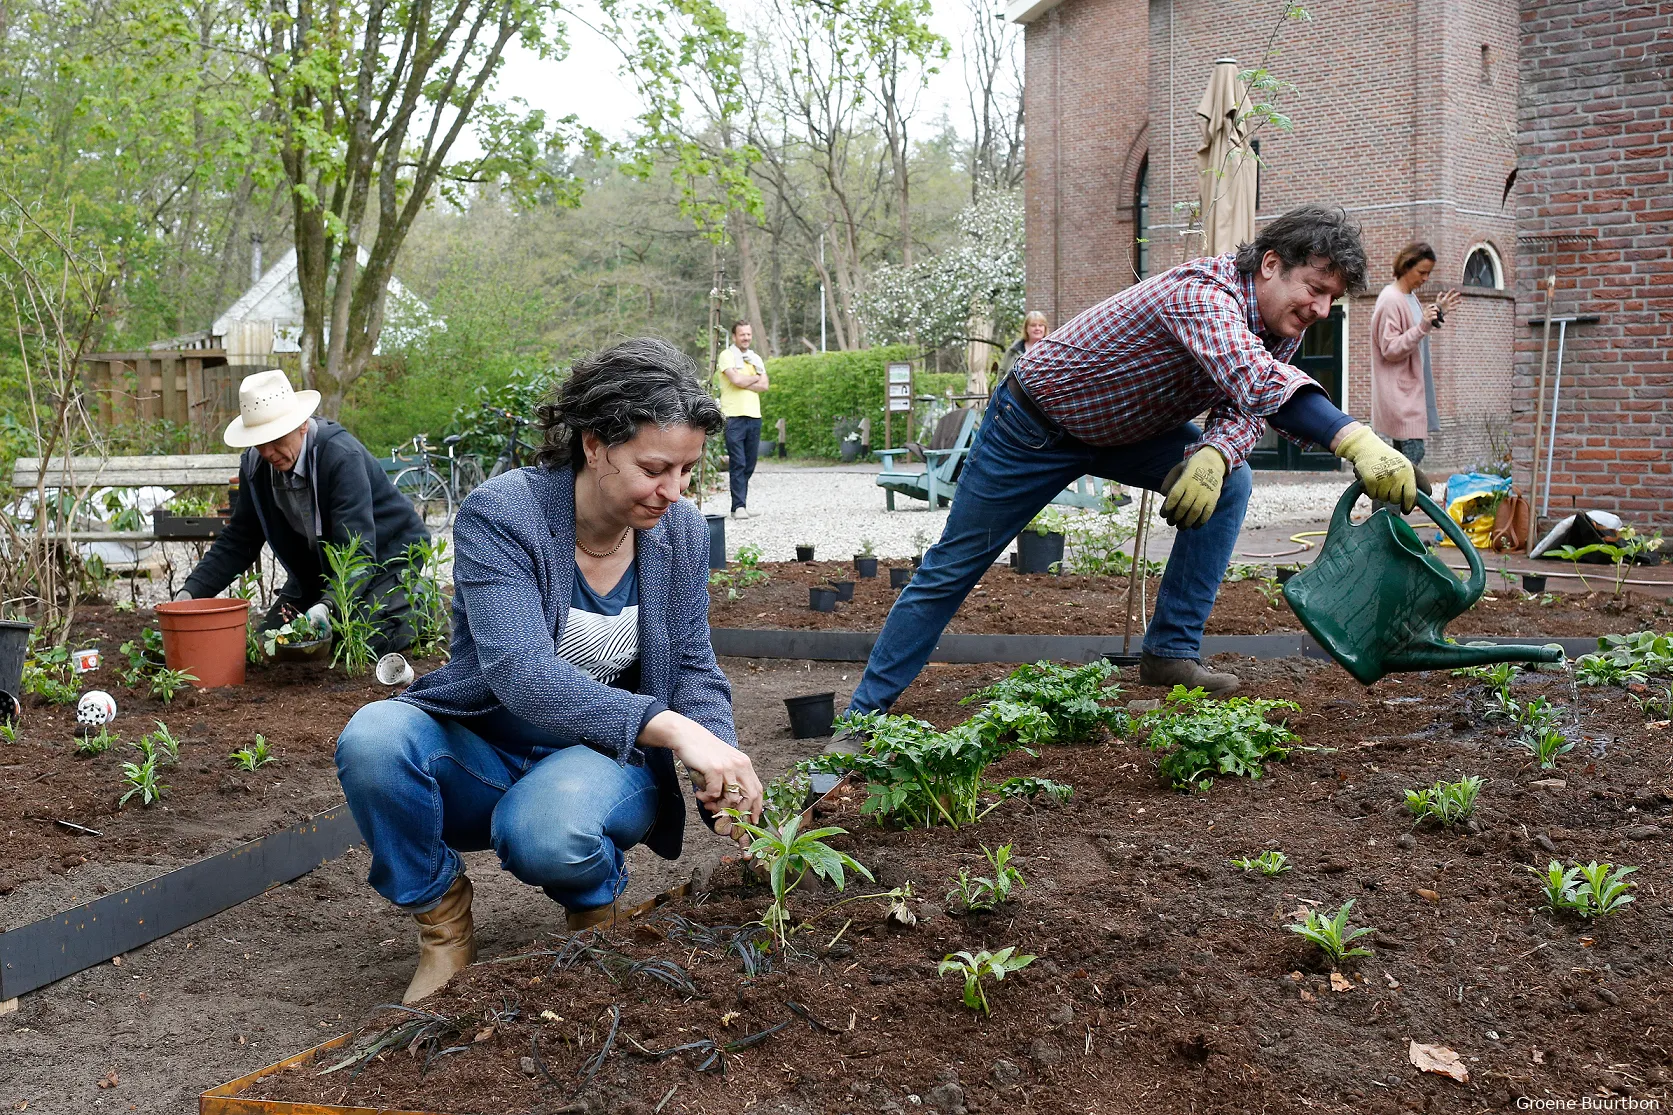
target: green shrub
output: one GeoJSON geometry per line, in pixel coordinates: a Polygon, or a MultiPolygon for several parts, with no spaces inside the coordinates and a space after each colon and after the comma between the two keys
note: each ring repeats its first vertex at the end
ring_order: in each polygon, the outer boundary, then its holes
{"type": "MultiPolygon", "coordinates": [[[[886,364],[912,360],[918,351],[904,344],[863,350],[782,357],[766,361],[771,388],[762,395],[763,438],[776,438],[776,421],[784,418],[790,451],[797,456],[838,457],[840,449],[833,429],[838,418],[872,418],[874,448],[883,448],[886,364]]],[[[965,377],[958,373],[919,373],[914,377],[914,393],[943,395],[950,386],[958,394],[965,386],[965,377]]],[[[904,415],[894,415],[894,445],[916,437],[917,430],[902,431],[904,415]]]]}

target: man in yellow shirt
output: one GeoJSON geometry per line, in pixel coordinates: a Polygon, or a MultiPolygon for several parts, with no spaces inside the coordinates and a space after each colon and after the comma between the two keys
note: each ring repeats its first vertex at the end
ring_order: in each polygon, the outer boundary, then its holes
{"type": "Polygon", "coordinates": [[[760,515],[747,509],[748,484],[757,463],[762,420],[760,394],[769,389],[769,380],[761,357],[752,348],[752,326],[746,320],[734,322],[731,331],[732,343],[720,354],[718,362],[719,382],[718,400],[725,419],[725,442],[729,458],[731,514],[735,520],[760,515]]]}

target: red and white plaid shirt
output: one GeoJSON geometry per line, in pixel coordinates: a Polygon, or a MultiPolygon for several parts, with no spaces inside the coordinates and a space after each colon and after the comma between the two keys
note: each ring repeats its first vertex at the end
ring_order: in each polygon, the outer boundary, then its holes
{"type": "Polygon", "coordinates": [[[1032,399],[1065,430],[1088,444],[1105,447],[1133,444],[1164,433],[1208,410],[1204,437],[1187,450],[1187,456],[1206,444],[1218,450],[1233,469],[1244,462],[1264,432],[1264,418],[1276,412],[1298,389],[1316,381],[1286,362],[1299,347],[1300,339],[1266,338],[1255,296],[1253,276],[1238,272],[1230,254],[1191,261],[1152,277],[1079,314],[1021,356],[1013,372],[1032,399]]]}

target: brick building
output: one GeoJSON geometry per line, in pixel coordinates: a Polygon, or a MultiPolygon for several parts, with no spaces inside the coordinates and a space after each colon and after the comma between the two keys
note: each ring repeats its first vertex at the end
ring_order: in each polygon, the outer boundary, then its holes
{"type": "MultiPolygon", "coordinates": [[[[1536,343],[1528,270],[1547,259],[1518,248],[1518,236],[1544,235],[1545,221],[1567,234],[1578,199],[1545,206],[1554,144],[1573,143],[1588,124],[1617,127],[1621,145],[1658,164],[1659,182],[1596,184],[1596,205],[1608,206],[1612,189],[1637,189],[1646,212],[1661,209],[1657,230],[1635,217],[1617,252],[1651,254],[1622,271],[1623,283],[1644,285],[1668,257],[1668,68],[1663,58],[1654,103],[1633,108],[1641,121],[1661,120],[1661,146],[1646,154],[1631,145],[1652,142],[1593,104],[1594,119],[1553,125],[1546,109],[1585,72],[1603,90],[1611,64],[1655,68],[1644,56],[1669,45],[1668,18],[1638,20],[1613,12],[1617,61],[1569,51],[1596,31],[1574,15],[1582,5],[1509,0],[1399,0],[1374,6],[1341,0],[1309,4],[1310,22],[1282,21],[1283,7],[1217,0],[1015,0],[1006,14],[1025,26],[1025,99],[1029,131],[1026,186],[1028,301],[1058,323],[1132,282],[1197,254],[1187,222],[1198,192],[1195,151],[1200,135],[1195,109],[1216,58],[1234,57],[1246,68],[1263,64],[1292,86],[1278,107],[1293,119],[1293,132],[1262,128],[1257,224],[1303,203],[1340,204],[1362,225],[1371,266],[1372,290],[1343,299],[1332,323],[1310,329],[1302,362],[1352,414],[1369,419],[1369,315],[1398,248],[1415,239],[1431,242],[1440,258],[1425,297],[1444,286],[1462,289],[1465,301],[1431,342],[1442,431],[1430,439],[1429,456],[1442,468],[1466,468],[1509,451],[1515,417],[1522,459],[1530,442],[1529,343],[1536,343]],[[1562,56],[1564,76],[1526,73],[1549,55],[1562,56]]],[[[1596,408],[1605,397],[1579,366],[1606,343],[1595,326],[1597,342],[1565,355],[1565,384],[1579,384],[1578,405],[1596,408]]],[[[1255,463],[1269,467],[1329,467],[1327,455],[1303,458],[1271,435],[1255,463]]],[[[1626,400],[1666,437],[1666,362],[1637,374],[1661,378],[1659,411],[1647,392],[1626,400]]],[[[1565,489],[1565,448],[1580,436],[1618,437],[1563,428],[1573,415],[1565,402],[1559,429],[1553,514],[1565,489]]],[[[1664,295],[1658,360],[1664,361],[1669,316],[1664,295]]],[[[1603,280],[1573,274],[1569,286],[1576,291],[1603,280]]],[[[1648,323],[1655,315],[1642,288],[1635,297],[1648,323]]],[[[1587,256],[1552,254],[1580,269],[1587,256]]],[[[1659,498],[1664,520],[1673,500],[1664,489],[1659,498]]],[[[1668,441],[1641,446],[1667,455],[1668,441]]]]}
{"type": "MultiPolygon", "coordinates": [[[[1544,331],[1527,323],[1546,317],[1544,282],[1555,275],[1551,317],[1579,319],[1567,327],[1549,498],[1551,516],[1568,515],[1575,507],[1615,509],[1634,522],[1673,525],[1673,8],[1666,4],[1600,5],[1523,0],[1521,7],[1521,167],[1513,196],[1519,233],[1515,283],[1519,320],[1513,393],[1517,421],[1518,476],[1527,477],[1544,331]]],[[[1552,330],[1553,365],[1558,332],[1552,330]]]]}

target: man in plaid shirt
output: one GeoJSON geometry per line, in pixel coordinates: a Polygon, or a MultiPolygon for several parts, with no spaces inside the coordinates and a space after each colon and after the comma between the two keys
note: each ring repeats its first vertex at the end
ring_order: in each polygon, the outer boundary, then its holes
{"type": "Polygon", "coordinates": [[[1235,675],[1207,670],[1200,662],[1201,636],[1241,528],[1251,485],[1246,458],[1269,423],[1291,439],[1321,444],[1352,464],[1370,496],[1412,509],[1418,481],[1410,462],[1332,404],[1312,377],[1288,364],[1307,326],[1328,316],[1333,300],[1365,285],[1366,263],[1358,232],[1342,211],[1308,206],[1280,216],[1233,255],[1195,260],[1148,279],[1083,312],[1029,351],[994,395],[959,481],[945,531],[891,611],[849,710],[886,711],[919,672],[963,599],[1026,524],[1075,477],[1090,474],[1163,493],[1162,517],[1179,529],[1144,640],[1139,679],[1143,684],[1199,686],[1219,696],[1239,687],[1235,675]],[[1207,411],[1203,430],[1190,420],[1207,411]]]}

